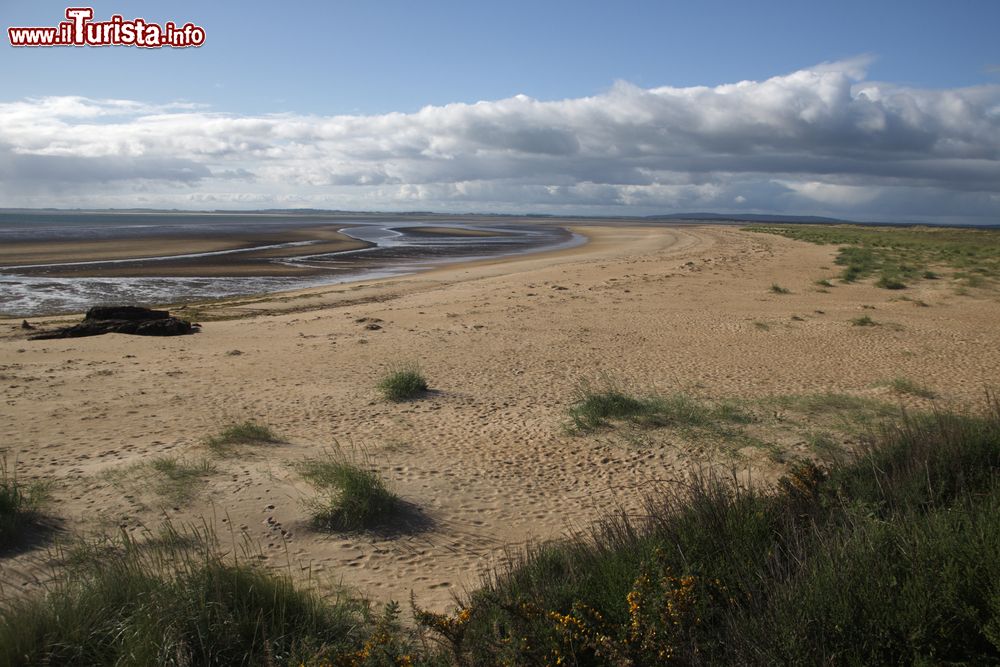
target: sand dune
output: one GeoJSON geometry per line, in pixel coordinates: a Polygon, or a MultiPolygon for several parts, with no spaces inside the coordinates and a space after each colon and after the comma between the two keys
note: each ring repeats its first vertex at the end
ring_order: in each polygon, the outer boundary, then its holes
{"type": "MultiPolygon", "coordinates": [[[[931,307],[920,307],[863,283],[817,291],[813,281],[834,275],[833,249],[721,227],[580,227],[592,242],[572,250],[451,267],[400,279],[322,288],[290,295],[228,301],[200,312],[239,318],[206,322],[198,336],[164,339],[115,336],[29,343],[14,322],[0,323],[0,380],[5,388],[0,434],[22,477],[55,480],[53,510],[77,533],[173,522],[213,521],[221,535],[247,533],[273,565],[349,585],[377,599],[408,600],[411,591],[428,608],[446,608],[453,594],[477,582],[477,573],[512,545],[559,536],[616,507],[638,511],[642,489],[678,478],[707,461],[735,461],[729,453],[690,447],[680,439],[640,448],[603,435],[573,436],[562,428],[578,382],[608,374],[641,388],[719,398],[836,391],[896,399],[878,381],[905,375],[933,388],[945,403],[974,404],[1000,376],[999,304],[994,295],[956,296],[943,281],[924,282],[907,292],[931,307]],[[293,464],[337,445],[375,464],[414,512],[409,525],[385,534],[333,535],[311,531],[302,501],[312,493],[293,464]],[[226,423],[246,419],[267,423],[288,440],[288,444],[245,448],[242,456],[215,460],[216,468],[192,502],[174,505],[155,495],[135,466],[159,455],[206,457],[202,440],[226,423]],[[425,400],[392,405],[378,398],[374,384],[389,365],[399,361],[419,361],[434,390],[425,400]],[[849,320],[866,312],[884,326],[854,327],[849,320]],[[359,318],[379,318],[382,329],[366,330],[359,318]],[[787,287],[791,294],[772,294],[772,282],[787,287]]],[[[6,587],[15,590],[46,574],[40,553],[0,560],[6,587]]],[[[744,451],[739,463],[774,472],[779,463],[744,451]]],[[[908,396],[908,405],[929,404],[908,396]]]]}

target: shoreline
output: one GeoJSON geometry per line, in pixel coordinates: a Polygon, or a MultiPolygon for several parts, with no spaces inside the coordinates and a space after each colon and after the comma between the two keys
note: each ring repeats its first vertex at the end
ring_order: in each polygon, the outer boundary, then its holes
{"type": "MultiPolygon", "coordinates": [[[[186,311],[195,311],[203,321],[221,321],[232,319],[305,312],[360,302],[386,301],[408,294],[436,289],[441,286],[533,270],[552,262],[563,263],[591,257],[595,261],[612,256],[624,248],[640,249],[662,235],[657,231],[664,229],[644,226],[569,226],[565,228],[586,240],[566,248],[544,249],[508,255],[450,262],[392,276],[357,279],[309,287],[231,297],[196,299],[154,304],[184,318],[186,311]]],[[[37,326],[47,326],[54,322],[69,321],[83,316],[83,311],[15,317],[0,316],[0,327],[19,325],[22,320],[37,326]]]]}
{"type": "MultiPolygon", "coordinates": [[[[333,276],[325,284],[241,295],[185,299],[145,304],[154,307],[187,307],[203,310],[238,302],[279,302],[307,297],[327,291],[340,291],[361,284],[381,284],[385,282],[405,280],[418,276],[433,276],[441,272],[483,265],[503,265],[527,258],[545,259],[555,257],[590,244],[592,240],[586,228],[563,227],[574,236],[553,248],[548,247],[470,259],[458,258],[451,260],[429,259],[395,271],[392,267],[366,266],[365,261],[357,261],[355,269],[343,281],[333,276]],[[364,272],[375,273],[385,272],[392,275],[369,277],[364,272]]],[[[207,268],[201,268],[195,263],[178,268],[178,273],[162,276],[152,269],[137,272],[131,268],[109,269],[80,276],[70,271],[60,275],[67,277],[161,277],[222,278],[313,277],[320,278],[330,273],[321,269],[306,269],[277,264],[241,264],[233,261],[212,265],[213,258],[206,258],[207,268]]],[[[82,316],[83,310],[17,316],[0,315],[0,324],[24,320],[34,323],[82,316]]],[[[350,237],[340,232],[333,232],[346,241],[331,241],[331,244],[342,244],[339,248],[323,250],[316,246],[307,246],[310,252],[346,252],[373,248],[374,244],[350,237]]],[[[184,252],[212,252],[217,246],[192,244],[190,239],[179,240],[172,250],[184,252]]],[[[281,257],[282,250],[250,250],[249,254],[259,258],[281,257]]],[[[121,249],[112,243],[111,253],[133,251],[135,245],[127,241],[121,249]]],[[[438,235],[451,228],[418,228],[422,234],[438,235]]],[[[462,230],[457,235],[482,236],[481,230],[462,230]]]]}
{"type": "MultiPolygon", "coordinates": [[[[398,278],[449,266],[543,253],[586,243],[586,238],[563,227],[552,228],[571,235],[569,239],[535,246],[527,245],[532,233],[522,236],[510,230],[414,225],[403,226],[416,241],[385,244],[351,232],[383,229],[393,231],[395,227],[309,227],[283,230],[269,234],[250,233],[219,237],[173,235],[154,239],[123,239],[81,242],[14,242],[0,251],[0,270],[7,269],[2,278],[14,285],[24,283],[23,294],[13,298],[29,299],[32,281],[81,281],[56,288],[66,290],[67,299],[78,299],[75,290],[108,291],[111,280],[136,278],[134,296],[106,297],[90,296],[91,302],[132,302],[155,306],[174,304],[203,304],[236,298],[258,299],[269,294],[277,294],[342,285],[382,278],[398,278]],[[491,250],[491,240],[513,239],[514,246],[491,250]],[[218,294],[212,294],[211,279],[229,280],[226,287],[219,286],[218,294]],[[263,291],[253,291],[254,282],[278,281],[263,291]],[[447,243],[449,237],[470,239],[468,247],[447,243]],[[195,293],[185,296],[185,281],[198,286],[195,293]],[[295,286],[292,281],[300,279],[312,285],[295,286]],[[177,291],[176,299],[166,295],[177,291]],[[3,265],[18,257],[17,263],[3,265]]],[[[54,305],[50,311],[0,316],[0,323],[6,319],[60,317],[84,311],[54,305]]]]}

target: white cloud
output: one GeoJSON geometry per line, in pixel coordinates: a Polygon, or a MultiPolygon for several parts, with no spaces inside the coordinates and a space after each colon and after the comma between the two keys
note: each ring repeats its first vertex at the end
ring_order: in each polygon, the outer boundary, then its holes
{"type": "Polygon", "coordinates": [[[943,90],[916,89],[865,80],[868,57],[817,66],[762,81],[746,81],[714,87],[643,89],[622,81],[598,96],[542,102],[521,95],[501,100],[424,108],[411,114],[317,116],[289,114],[250,116],[219,112],[188,104],[150,105],[136,101],[54,97],[0,103],[0,206],[134,206],[133,197],[158,205],[195,208],[209,202],[238,207],[294,205],[388,209],[413,207],[444,210],[562,211],[640,214],[691,209],[826,213],[866,218],[1000,218],[1000,85],[943,90]],[[931,204],[934,200],[950,203],[946,212],[931,204]]]}
{"type": "Polygon", "coordinates": [[[875,187],[848,185],[840,185],[832,183],[814,182],[775,181],[807,199],[828,204],[846,206],[852,206],[869,203],[879,196],[880,192],[879,188],[875,187]]]}

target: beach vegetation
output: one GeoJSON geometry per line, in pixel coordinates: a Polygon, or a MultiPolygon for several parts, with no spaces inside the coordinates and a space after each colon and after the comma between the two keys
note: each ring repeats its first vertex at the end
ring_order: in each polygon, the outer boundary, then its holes
{"type": "Polygon", "coordinates": [[[400,402],[415,399],[425,394],[428,389],[428,382],[418,366],[414,364],[406,364],[389,369],[391,370],[378,381],[377,388],[384,398],[393,402],[400,402]]]}
{"type": "Polygon", "coordinates": [[[899,290],[904,289],[908,286],[895,274],[884,271],[880,278],[876,281],[875,285],[880,288],[892,290],[899,290]]]}
{"type": "Polygon", "coordinates": [[[319,458],[307,459],[298,465],[299,474],[319,493],[306,501],[314,526],[320,529],[338,531],[357,531],[373,528],[385,523],[397,514],[401,506],[400,499],[389,489],[381,475],[366,461],[354,461],[340,450],[319,458]]]}
{"type": "Polygon", "coordinates": [[[929,399],[937,398],[937,392],[908,378],[900,376],[879,384],[889,387],[895,394],[908,395],[929,399]]]}
{"type": "MultiPolygon", "coordinates": [[[[851,451],[841,449],[834,434],[818,430],[809,438],[815,447],[837,453],[824,465],[807,460],[791,462],[777,482],[766,484],[734,471],[706,468],[680,482],[650,490],[642,513],[616,512],[568,538],[510,549],[475,590],[461,595],[454,613],[431,612],[412,601],[414,629],[403,625],[395,602],[376,614],[368,602],[294,583],[284,571],[262,568],[251,547],[218,551],[206,531],[192,535],[171,531],[142,540],[126,530],[108,542],[75,550],[63,573],[36,590],[0,603],[0,664],[410,665],[883,664],[993,664],[1000,660],[1000,598],[993,582],[1000,581],[1000,404],[991,394],[981,414],[946,412],[897,416],[874,425],[851,451]]],[[[871,400],[837,393],[777,397],[786,407],[821,412],[877,407],[871,400]]],[[[318,481],[339,479],[339,468],[308,464],[299,470],[318,481]]],[[[637,404],[619,396],[609,414],[632,414],[637,404]]]]}
{"type": "Polygon", "coordinates": [[[470,594],[457,615],[443,619],[423,619],[466,664],[900,664],[988,664],[1000,659],[1000,607],[993,583],[1000,577],[1000,523],[994,519],[1000,508],[1000,413],[994,400],[987,415],[938,414],[906,417],[873,430],[862,447],[843,461],[824,467],[808,462],[795,463],[773,487],[744,483],[737,474],[708,471],[652,495],[641,517],[617,514],[571,539],[528,547],[488,576],[482,588],[470,594]]]}
{"type": "Polygon", "coordinates": [[[868,327],[877,326],[877,322],[876,322],[868,315],[861,316],[851,319],[851,323],[855,326],[868,327]]]}
{"type": "Polygon", "coordinates": [[[682,393],[667,395],[654,394],[642,395],[632,393],[606,378],[598,387],[585,382],[578,386],[576,400],[570,408],[571,431],[583,433],[610,426],[616,422],[644,427],[713,428],[723,423],[736,424],[747,424],[754,420],[754,415],[735,402],[726,401],[713,404],[682,393]]]}
{"type": "Polygon", "coordinates": [[[771,396],[761,400],[770,405],[799,412],[811,418],[815,418],[837,414],[866,414],[878,418],[899,416],[898,408],[890,404],[873,398],[837,392],[820,392],[818,393],[788,394],[771,396]]]}
{"type": "Polygon", "coordinates": [[[4,453],[0,458],[0,551],[12,546],[23,534],[24,530],[38,519],[41,506],[48,495],[48,485],[41,482],[25,482],[18,479],[16,472],[16,464],[9,467],[7,457],[4,453]]]}
{"type": "Polygon", "coordinates": [[[218,433],[205,439],[205,444],[213,453],[222,456],[231,454],[236,446],[241,445],[266,444],[275,444],[283,442],[282,438],[270,427],[252,420],[247,420],[242,422],[231,424],[225,427],[218,433]]]}
{"type": "Polygon", "coordinates": [[[790,290],[776,283],[772,283],[770,290],[772,293],[779,294],[790,294],[790,290]]]}
{"type": "Polygon", "coordinates": [[[190,501],[206,483],[208,477],[216,472],[216,466],[207,459],[188,460],[173,456],[158,456],[149,461],[149,467],[155,475],[153,489],[155,493],[175,504],[184,504],[190,501]]]}
{"type": "Polygon", "coordinates": [[[972,274],[978,276],[969,287],[985,287],[1000,279],[1000,229],[935,228],[915,226],[901,227],[850,225],[760,225],[747,226],[744,230],[774,234],[818,244],[840,245],[835,263],[843,267],[840,276],[844,282],[853,282],[877,274],[881,275],[875,285],[887,289],[902,289],[911,282],[939,279],[942,266],[952,270],[952,277],[967,280],[972,274]]]}
{"type": "Polygon", "coordinates": [[[387,616],[373,614],[369,605],[341,594],[321,595],[313,588],[293,583],[288,574],[256,565],[252,546],[230,553],[248,553],[245,559],[221,556],[203,533],[193,538],[172,530],[173,537],[142,540],[123,530],[118,536],[76,551],[73,563],[36,593],[7,600],[0,608],[0,665],[235,665],[258,666],[312,664],[404,664],[392,662],[376,663],[391,652],[402,659],[408,635],[397,623],[398,609],[387,616]],[[373,658],[365,662],[362,653],[373,658]]]}

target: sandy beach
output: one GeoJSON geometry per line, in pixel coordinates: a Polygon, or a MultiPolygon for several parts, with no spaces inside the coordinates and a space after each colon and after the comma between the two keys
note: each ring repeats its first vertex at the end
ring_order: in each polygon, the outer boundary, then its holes
{"type": "MultiPolygon", "coordinates": [[[[268,563],[320,581],[342,583],[377,600],[416,601],[443,610],[509,547],[559,537],[617,508],[639,512],[642,493],[707,464],[737,465],[767,479],[785,465],[773,448],[803,454],[805,443],[791,436],[769,447],[706,445],[669,431],[638,444],[609,433],[575,435],[566,431],[567,412],[582,381],[598,382],[606,375],[643,391],[682,392],[708,400],[751,400],[776,395],[840,392],[926,409],[934,400],[894,394],[884,381],[905,376],[935,390],[938,405],[976,406],[1000,376],[1000,301],[990,292],[957,295],[944,281],[924,281],[900,294],[861,283],[819,289],[814,281],[835,276],[835,249],[724,226],[590,226],[573,228],[590,242],[568,250],[451,266],[407,277],[318,288],[290,294],[228,300],[191,309],[204,326],[198,335],[174,338],[104,337],[28,342],[17,321],[0,321],[0,381],[5,388],[0,437],[21,478],[52,480],[51,513],[60,518],[63,537],[156,527],[167,518],[176,525],[209,523],[230,546],[245,533],[268,563]],[[393,530],[344,536],[311,530],[304,501],[314,493],[294,468],[298,461],[338,449],[376,467],[410,509],[410,520],[393,530]],[[146,462],[161,455],[196,461],[210,456],[203,441],[227,424],[247,420],[268,424],[288,443],[247,447],[238,456],[212,459],[213,470],[187,502],[174,504],[154,492],[146,462]],[[433,390],[422,400],[393,405],[379,397],[374,385],[391,365],[416,361],[433,390]],[[868,313],[880,326],[853,326],[850,320],[868,313]]],[[[1,557],[3,596],[48,577],[51,552],[43,548],[1,557]]]]}

